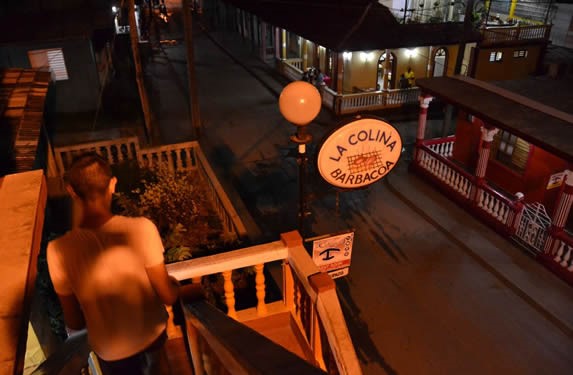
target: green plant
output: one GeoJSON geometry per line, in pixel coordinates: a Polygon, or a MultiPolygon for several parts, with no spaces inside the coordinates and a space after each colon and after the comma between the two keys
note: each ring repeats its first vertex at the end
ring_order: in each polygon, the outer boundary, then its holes
{"type": "Polygon", "coordinates": [[[114,211],[119,214],[130,216],[145,216],[152,220],[158,227],[166,250],[165,259],[166,263],[190,259],[197,251],[210,251],[231,242],[233,238],[226,238],[223,234],[221,221],[214,211],[206,190],[205,184],[201,183],[200,177],[197,171],[173,172],[162,168],[152,170],[142,169],[136,174],[129,172],[128,176],[139,176],[138,184],[127,184],[132,190],[117,192],[114,201],[114,211]]]}

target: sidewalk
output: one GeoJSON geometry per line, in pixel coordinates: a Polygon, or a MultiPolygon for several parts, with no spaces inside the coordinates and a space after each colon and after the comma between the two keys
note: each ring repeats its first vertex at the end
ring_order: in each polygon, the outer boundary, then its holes
{"type": "Polygon", "coordinates": [[[417,176],[411,173],[402,165],[384,180],[387,187],[410,207],[469,255],[492,273],[515,293],[525,300],[569,336],[573,338],[573,289],[535,260],[523,249],[504,238],[476,219],[442,194],[431,194],[432,186],[417,176]]]}

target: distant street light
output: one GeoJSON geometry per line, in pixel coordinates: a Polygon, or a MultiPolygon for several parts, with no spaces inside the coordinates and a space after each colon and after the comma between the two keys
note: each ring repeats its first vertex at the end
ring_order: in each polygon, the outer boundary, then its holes
{"type": "Polygon", "coordinates": [[[297,127],[296,133],[290,137],[290,140],[298,145],[298,152],[297,163],[299,167],[299,205],[298,222],[299,232],[303,235],[304,220],[307,210],[305,191],[305,179],[307,158],[306,149],[306,144],[312,140],[312,136],[307,131],[307,125],[311,123],[319,113],[321,108],[321,97],[319,92],[316,87],[309,83],[304,81],[296,81],[287,85],[282,91],[279,98],[279,109],[284,118],[297,127]]]}

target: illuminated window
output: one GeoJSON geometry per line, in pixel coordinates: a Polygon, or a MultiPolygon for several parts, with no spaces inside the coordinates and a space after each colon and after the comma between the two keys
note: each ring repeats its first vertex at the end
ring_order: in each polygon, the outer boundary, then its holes
{"type": "Polygon", "coordinates": [[[513,57],[516,58],[526,58],[528,54],[527,50],[515,50],[513,54],[513,57]]]}
{"type": "Polygon", "coordinates": [[[500,131],[494,138],[491,151],[490,158],[498,161],[516,171],[520,172],[524,171],[528,160],[530,147],[529,143],[518,137],[508,132],[499,130],[500,131]]]}
{"type": "Polygon", "coordinates": [[[489,62],[498,62],[502,60],[503,54],[501,51],[495,51],[490,53],[489,62]]]}
{"type": "Polygon", "coordinates": [[[63,49],[58,48],[56,49],[48,49],[27,51],[30,62],[32,68],[39,69],[49,69],[56,81],[69,79],[62,50],[63,49]]]}

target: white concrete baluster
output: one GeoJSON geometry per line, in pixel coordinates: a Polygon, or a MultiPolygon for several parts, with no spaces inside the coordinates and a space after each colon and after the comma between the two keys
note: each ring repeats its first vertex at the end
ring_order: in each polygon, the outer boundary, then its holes
{"type": "Polygon", "coordinates": [[[494,196],[488,193],[485,193],[488,195],[489,199],[488,212],[489,212],[491,216],[495,217],[494,209],[496,204],[496,200],[494,196]]]}
{"type": "Polygon", "coordinates": [[[567,250],[563,257],[562,256],[561,266],[566,267],[568,266],[571,259],[571,257],[572,247],[568,246],[566,246],[567,250]]]}
{"type": "Polygon", "coordinates": [[[492,214],[495,218],[499,219],[500,217],[500,201],[496,197],[492,196],[492,201],[493,205],[492,210],[492,214]]]}
{"type": "Polygon", "coordinates": [[[470,190],[470,185],[471,187],[469,180],[464,177],[460,175],[460,177],[462,181],[462,192],[464,196],[464,197],[469,198],[470,194],[469,192],[470,190]]]}
{"type": "Polygon", "coordinates": [[[113,163],[113,157],[111,149],[111,146],[106,146],[102,147],[105,149],[105,156],[110,164],[113,163]]]}
{"type": "Polygon", "coordinates": [[[124,144],[119,144],[115,147],[117,147],[118,159],[118,163],[123,161],[124,159],[124,154],[123,150],[124,144]]]}
{"type": "Polygon", "coordinates": [[[559,242],[559,246],[555,256],[554,259],[555,262],[560,263],[565,249],[566,245],[563,241],[559,240],[556,240],[559,242]]]}
{"type": "Polygon", "coordinates": [[[456,173],[456,184],[457,190],[460,194],[465,195],[465,180],[462,176],[462,175],[457,172],[456,173]]]}
{"type": "Polygon", "coordinates": [[[174,161],[172,156],[172,152],[169,150],[165,152],[166,156],[166,162],[168,165],[167,167],[171,174],[172,174],[175,172],[174,161]]]}
{"type": "Polygon", "coordinates": [[[478,200],[477,198],[478,206],[478,207],[483,208],[484,208],[484,204],[483,197],[484,199],[481,189],[477,188],[477,192],[478,200]]]}
{"type": "Polygon", "coordinates": [[[256,275],[255,279],[257,302],[257,316],[263,316],[267,314],[267,310],[265,302],[265,279],[263,271],[264,269],[264,264],[258,264],[253,267],[255,267],[256,275]]]}
{"type": "Polygon", "coordinates": [[[234,285],[232,279],[232,270],[222,272],[224,280],[225,302],[228,309],[228,313],[227,314],[231,317],[236,318],[237,316],[235,308],[235,304],[234,285]]]}
{"type": "Polygon", "coordinates": [[[439,180],[444,181],[444,166],[436,157],[435,161],[436,159],[437,176],[439,180]]]}

